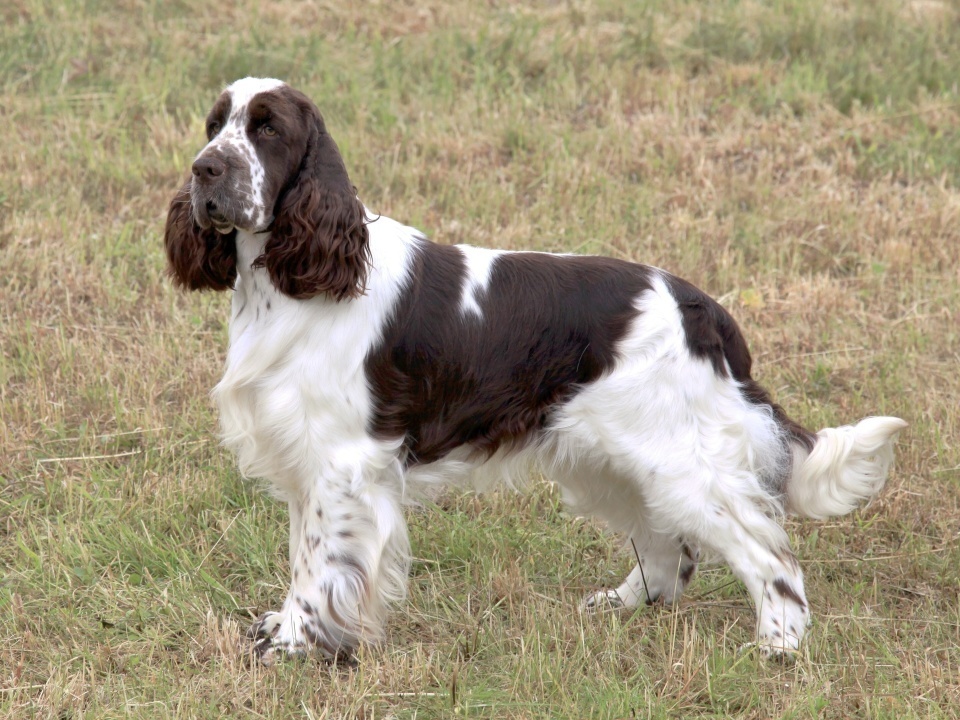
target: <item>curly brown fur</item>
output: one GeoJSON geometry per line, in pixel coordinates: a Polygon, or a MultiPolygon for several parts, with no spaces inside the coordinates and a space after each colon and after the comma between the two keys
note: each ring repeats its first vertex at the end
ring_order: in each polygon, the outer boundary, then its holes
{"type": "Polygon", "coordinates": [[[369,261],[368,236],[363,205],[356,196],[356,188],[351,184],[337,146],[325,129],[322,118],[306,97],[300,111],[312,115],[306,152],[298,175],[293,178],[279,200],[270,238],[255,265],[265,267],[278,291],[302,300],[325,292],[338,301],[361,296],[364,291],[369,261]]]}
{"type": "Polygon", "coordinates": [[[191,207],[190,194],[191,183],[187,182],[180,190],[171,203],[166,222],[164,241],[169,264],[169,273],[178,287],[191,290],[208,290],[222,291],[232,288],[237,274],[236,263],[235,230],[224,236],[211,228],[204,230],[197,224],[191,207]]]}

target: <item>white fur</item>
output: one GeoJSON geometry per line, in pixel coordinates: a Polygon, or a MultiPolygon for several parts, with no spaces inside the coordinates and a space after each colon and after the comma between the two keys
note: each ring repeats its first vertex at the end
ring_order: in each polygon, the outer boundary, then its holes
{"type": "Polygon", "coordinates": [[[504,252],[465,245],[458,245],[457,247],[463,254],[466,261],[468,273],[462,292],[461,301],[461,310],[464,315],[471,314],[478,318],[482,318],[482,312],[478,302],[487,289],[494,260],[504,252]]]}
{"type": "Polygon", "coordinates": [[[381,637],[387,605],[403,598],[409,563],[409,545],[400,506],[401,476],[397,457],[398,445],[376,441],[366,433],[372,407],[363,367],[366,353],[377,340],[406,278],[408,257],[417,236],[414,230],[382,217],[369,225],[371,250],[375,259],[363,301],[337,303],[324,297],[298,302],[276,291],[263,268],[251,268],[251,263],[261,252],[267,236],[237,231],[239,277],[235,291],[226,370],[214,393],[219,406],[224,444],[235,451],[242,473],[269,481],[273,493],[287,501],[291,512],[290,563],[297,572],[281,612],[262,619],[277,648],[296,653],[308,647],[300,598],[318,611],[331,644],[353,649],[359,641],[375,641],[381,637]],[[356,576],[324,561],[329,555],[359,559],[372,593],[360,587],[356,576]]]}
{"type": "Polygon", "coordinates": [[[687,349],[679,309],[662,280],[657,279],[652,290],[640,297],[638,321],[622,345],[622,360],[610,375],[583,390],[566,405],[554,425],[560,452],[568,469],[552,475],[563,487],[568,500],[577,511],[604,517],[615,531],[625,533],[642,562],[616,591],[587,597],[588,609],[616,597],[619,605],[633,607],[645,601],[674,601],[684,589],[683,569],[695,567],[701,545],[724,557],[748,588],[760,612],[759,631],[762,644],[795,648],[807,623],[807,609],[768,589],[780,578],[802,599],[802,580],[785,534],[774,518],[778,500],[759,478],[788,462],[781,432],[769,409],[746,402],[734,380],[718,377],[708,361],[692,357],[687,349]],[[776,622],[793,628],[793,640],[780,631],[776,622]]]}
{"type": "Polygon", "coordinates": [[[879,492],[885,483],[893,457],[893,448],[890,439],[908,425],[902,419],[891,417],[869,417],[855,425],[824,429],[819,432],[816,445],[808,455],[798,447],[794,455],[796,465],[788,489],[788,510],[799,515],[819,519],[846,514],[879,492]]]}

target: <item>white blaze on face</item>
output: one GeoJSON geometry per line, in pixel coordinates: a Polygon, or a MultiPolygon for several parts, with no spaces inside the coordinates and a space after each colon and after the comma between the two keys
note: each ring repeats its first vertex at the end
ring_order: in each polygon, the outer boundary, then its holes
{"type": "Polygon", "coordinates": [[[222,157],[237,158],[241,161],[241,167],[231,167],[232,172],[239,173],[235,187],[230,191],[236,193],[240,211],[247,225],[246,229],[259,230],[267,227],[273,219],[272,208],[266,207],[264,195],[266,171],[247,132],[250,102],[257,95],[283,87],[285,83],[277,79],[245,78],[235,82],[225,89],[231,99],[230,114],[223,126],[216,135],[199,154],[198,158],[211,151],[222,157]]]}

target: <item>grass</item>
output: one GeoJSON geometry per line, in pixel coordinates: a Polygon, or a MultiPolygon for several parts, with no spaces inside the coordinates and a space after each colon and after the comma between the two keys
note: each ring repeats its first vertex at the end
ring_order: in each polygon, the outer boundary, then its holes
{"type": "Polygon", "coordinates": [[[311,3],[229,0],[213,5],[145,0],[13,0],[0,9],[0,115],[7,130],[0,159],[0,578],[0,717],[615,718],[645,717],[950,718],[960,706],[960,448],[960,264],[960,35],[956,5],[934,0],[723,2],[576,0],[566,3],[311,3]],[[909,419],[889,486],[873,505],[846,519],[788,524],[805,569],[816,624],[795,666],[773,666],[738,648],[753,638],[753,612],[743,589],[722,566],[704,568],[677,609],[646,609],[629,616],[580,617],[574,608],[586,590],[617,584],[632,561],[600,527],[567,516],[548,484],[528,496],[449,494],[409,516],[415,560],[408,602],[394,613],[385,646],[367,650],[356,669],[333,668],[313,660],[267,669],[245,666],[237,649],[250,616],[278,604],[285,592],[286,512],[241,479],[215,439],[216,417],[207,393],[220,376],[226,339],[226,297],[179,295],[165,278],[160,234],[167,204],[203,142],[201,119],[223,84],[246,74],[284,77],[317,100],[369,207],[422,228],[440,242],[608,254],[668,267],[719,297],[741,322],[756,357],[756,374],[797,420],[818,428],[881,412],[909,419]]]}

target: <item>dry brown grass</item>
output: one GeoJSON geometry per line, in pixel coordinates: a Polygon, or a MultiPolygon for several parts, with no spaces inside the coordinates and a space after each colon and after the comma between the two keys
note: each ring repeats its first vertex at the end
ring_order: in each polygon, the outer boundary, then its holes
{"type": "Polygon", "coordinates": [[[0,115],[7,129],[0,159],[0,495],[0,713],[7,717],[486,717],[956,717],[960,702],[958,492],[960,273],[957,11],[949,2],[637,3],[342,3],[229,1],[208,7],[185,3],[14,0],[0,11],[0,115]],[[277,603],[284,592],[285,513],[242,481],[216,443],[208,390],[219,377],[225,340],[225,297],[177,295],[165,278],[160,236],[166,205],[201,141],[201,117],[223,83],[246,74],[283,76],[318,100],[368,206],[424,229],[438,241],[609,254],[667,267],[717,295],[741,322],[755,352],[757,374],[796,418],[811,426],[839,424],[874,412],[904,416],[912,424],[899,445],[897,470],[881,498],[860,514],[828,523],[791,523],[817,621],[799,662],[786,669],[737,651],[753,635],[752,611],[740,586],[720,567],[705,569],[678,609],[582,619],[574,609],[585,589],[617,582],[631,562],[599,528],[566,516],[547,485],[528,496],[447,496],[410,518],[416,560],[408,603],[395,613],[387,645],[366,653],[355,670],[310,661],[266,670],[246,665],[235,650],[250,615],[277,603]]]}

